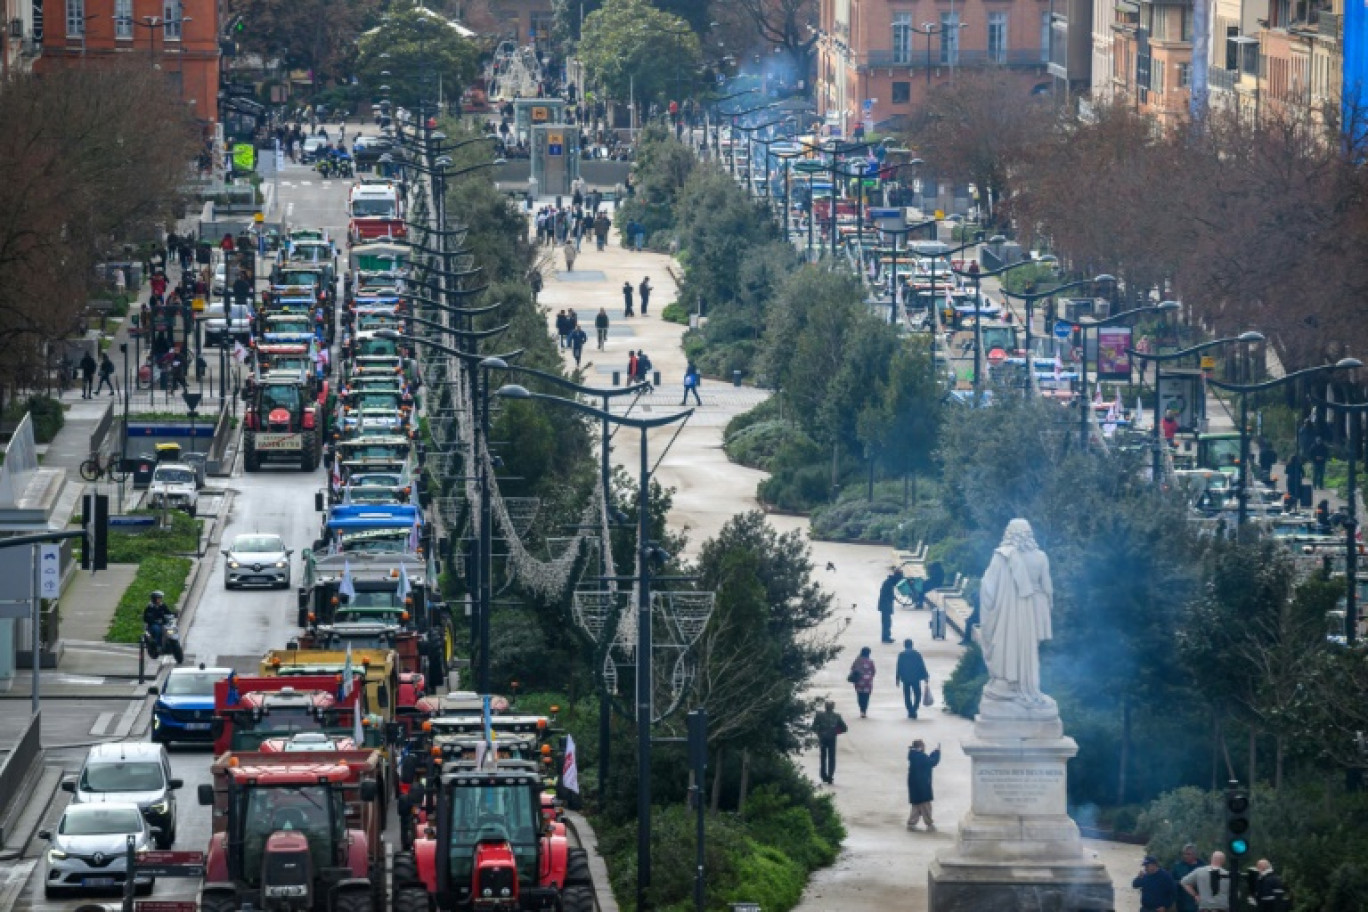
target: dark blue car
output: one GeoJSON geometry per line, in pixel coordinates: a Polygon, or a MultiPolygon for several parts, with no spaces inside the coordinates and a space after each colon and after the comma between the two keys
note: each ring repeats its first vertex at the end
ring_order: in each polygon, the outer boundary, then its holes
{"type": "Polygon", "coordinates": [[[207,668],[202,665],[197,668],[178,668],[171,671],[163,687],[151,689],[158,697],[153,710],[151,737],[155,743],[168,743],[178,741],[210,742],[213,738],[212,725],[214,710],[214,686],[216,682],[227,678],[233,670],[229,668],[207,668]]]}

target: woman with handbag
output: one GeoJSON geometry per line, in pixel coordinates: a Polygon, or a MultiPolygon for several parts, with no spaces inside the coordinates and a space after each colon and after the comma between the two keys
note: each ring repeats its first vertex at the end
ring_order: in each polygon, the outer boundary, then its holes
{"type": "Polygon", "coordinates": [[[860,711],[861,718],[866,718],[870,695],[873,689],[876,672],[876,668],[871,656],[871,651],[870,647],[864,647],[852,664],[848,680],[854,687],[860,711]]]}

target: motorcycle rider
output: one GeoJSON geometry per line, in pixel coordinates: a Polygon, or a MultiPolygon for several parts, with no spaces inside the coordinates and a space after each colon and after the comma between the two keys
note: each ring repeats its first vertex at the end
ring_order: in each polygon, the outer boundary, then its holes
{"type": "MultiPolygon", "coordinates": [[[[142,614],[146,630],[147,652],[152,659],[159,658],[164,644],[164,633],[166,623],[178,614],[164,603],[164,593],[160,590],[154,590],[150,595],[150,599],[142,614]]],[[[178,644],[169,644],[174,653],[178,665],[183,663],[183,653],[178,644]]]]}

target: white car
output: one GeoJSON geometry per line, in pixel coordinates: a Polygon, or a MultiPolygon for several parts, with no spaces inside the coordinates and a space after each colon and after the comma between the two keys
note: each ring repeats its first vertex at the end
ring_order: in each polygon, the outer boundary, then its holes
{"type": "Polygon", "coordinates": [[[302,146],[301,162],[306,163],[314,161],[318,156],[323,148],[327,145],[326,140],[318,136],[309,136],[304,139],[302,146]]]}
{"type": "Polygon", "coordinates": [[[211,284],[211,295],[222,298],[225,294],[226,290],[226,264],[220,261],[214,268],[211,284]]]}
{"type": "Polygon", "coordinates": [[[246,342],[251,338],[251,324],[248,307],[241,304],[231,304],[227,306],[228,315],[225,319],[225,305],[221,303],[212,303],[207,309],[204,324],[204,345],[219,345],[230,344],[235,341],[246,342]]]}
{"type": "MultiPolygon", "coordinates": [[[[71,890],[100,890],[108,892],[122,889],[127,879],[126,846],[129,837],[133,838],[136,852],[152,849],[157,834],[148,824],[136,803],[128,802],[69,804],[54,831],[43,830],[37,835],[50,843],[44,880],[44,894],[49,899],[71,890]]],[[[150,893],[155,885],[152,875],[134,874],[137,893],[150,893]]]]}
{"type": "Polygon", "coordinates": [[[198,498],[197,473],[192,466],[180,463],[162,463],[155,467],[148,491],[148,505],[155,508],[183,509],[192,517],[197,514],[198,498]]]}

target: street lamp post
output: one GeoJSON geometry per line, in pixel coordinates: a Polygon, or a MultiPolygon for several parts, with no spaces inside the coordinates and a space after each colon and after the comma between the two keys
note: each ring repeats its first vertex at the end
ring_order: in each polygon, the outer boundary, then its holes
{"type": "Polygon", "coordinates": [[[630,418],[615,415],[573,400],[533,393],[520,385],[505,385],[497,393],[501,398],[548,401],[569,407],[595,418],[638,430],[640,434],[640,451],[638,501],[638,555],[639,575],[637,588],[636,709],[638,744],[638,811],[636,909],[649,909],[648,892],[651,880],[651,785],[650,781],[653,665],[652,656],[653,644],[651,604],[651,563],[660,552],[650,541],[648,431],[683,420],[692,414],[692,409],[656,418],[630,418]]]}
{"type": "Polygon", "coordinates": [[[1248,517],[1248,492],[1251,474],[1249,469],[1248,400],[1249,395],[1289,384],[1300,378],[1343,370],[1351,370],[1362,366],[1362,362],[1354,358],[1342,358],[1338,362],[1308,368],[1271,380],[1255,384],[1235,384],[1209,379],[1208,384],[1216,388],[1241,395],[1240,421],[1239,425],[1240,441],[1240,481],[1237,493],[1238,497],[1237,528],[1241,529],[1246,525],[1248,517]]]}
{"type": "Polygon", "coordinates": [[[1348,519],[1345,525],[1346,567],[1346,597],[1345,635],[1347,646],[1355,646],[1358,638],[1357,630],[1359,610],[1357,581],[1358,563],[1357,518],[1357,478],[1356,465],[1360,439],[1360,423],[1364,414],[1368,412],[1368,404],[1339,403],[1323,400],[1317,404],[1346,415],[1349,423],[1348,443],[1347,502],[1348,519]]]}
{"type": "Polygon", "coordinates": [[[981,272],[976,258],[971,263],[966,273],[951,269],[956,275],[967,276],[972,280],[974,288],[975,315],[974,328],[974,353],[973,384],[974,408],[980,407],[982,392],[981,374],[982,356],[982,324],[981,283],[982,279],[996,277],[1026,266],[1031,266],[1054,261],[1053,257],[1036,260],[1027,259],[987,272],[981,272]]]}
{"type": "MultiPolygon", "coordinates": [[[[1119,324],[1134,317],[1149,313],[1165,313],[1178,310],[1181,305],[1176,301],[1169,300],[1117,314],[1102,320],[1085,322],[1064,321],[1079,329],[1082,352],[1082,361],[1080,373],[1080,447],[1086,449],[1087,443],[1089,404],[1087,394],[1087,353],[1086,334],[1089,329],[1097,329],[1119,324]]],[[[1109,275],[1102,275],[1095,278],[1094,282],[1116,282],[1115,278],[1109,275]]]]}
{"type": "Polygon", "coordinates": [[[1023,300],[1026,305],[1025,334],[1025,349],[1028,360],[1032,357],[1032,334],[1033,308],[1036,302],[1042,299],[1053,297],[1063,292],[1109,280],[1110,276],[1096,276],[1090,279],[1083,279],[1071,282],[1040,292],[1009,292],[1003,287],[1001,291],[1005,298],[1017,298],[1023,300]]]}
{"type": "Polygon", "coordinates": [[[926,84],[928,92],[931,84],[932,54],[932,36],[948,34],[952,29],[957,30],[967,28],[967,23],[962,23],[948,28],[943,25],[937,25],[931,22],[924,22],[919,26],[909,26],[911,31],[925,36],[927,40],[926,61],[926,84]]]}
{"type": "Polygon", "coordinates": [[[1217,347],[1237,342],[1250,344],[1264,341],[1265,337],[1262,333],[1255,331],[1247,331],[1236,336],[1214,340],[1187,348],[1177,352],[1165,354],[1139,352],[1134,349],[1128,349],[1127,354],[1142,361],[1155,363],[1155,400],[1154,413],[1152,478],[1157,485],[1160,481],[1162,472],[1162,445],[1161,412],[1163,401],[1161,397],[1161,371],[1163,363],[1178,360],[1217,347]]]}

